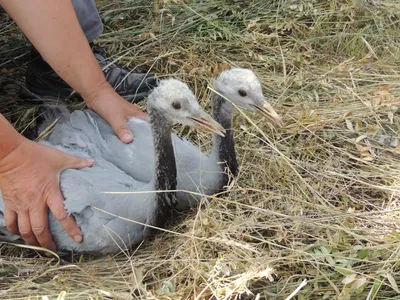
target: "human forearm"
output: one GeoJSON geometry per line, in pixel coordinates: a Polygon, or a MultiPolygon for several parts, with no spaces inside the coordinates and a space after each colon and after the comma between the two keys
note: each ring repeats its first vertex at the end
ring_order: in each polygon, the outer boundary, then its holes
{"type": "Polygon", "coordinates": [[[59,76],[83,97],[88,107],[103,117],[112,127],[122,141],[129,143],[133,137],[126,124],[127,118],[134,117],[146,119],[146,115],[136,106],[129,103],[119,96],[105,78],[97,60],[91,50],[88,42],[81,28],[74,9],[71,0],[31,0],[27,1],[15,0],[0,0],[0,4],[11,16],[47,62],[59,76]]]}
{"type": "Polygon", "coordinates": [[[110,88],[107,83],[97,61],[93,55],[87,40],[79,24],[71,0],[31,0],[27,1],[13,0],[0,0],[0,5],[3,6],[12,17],[32,43],[54,70],[73,88],[86,100],[90,100],[92,94],[104,87],[110,88]]]}
{"type": "Polygon", "coordinates": [[[20,145],[24,138],[20,135],[6,119],[0,113],[0,161],[14,150],[20,145]]]}

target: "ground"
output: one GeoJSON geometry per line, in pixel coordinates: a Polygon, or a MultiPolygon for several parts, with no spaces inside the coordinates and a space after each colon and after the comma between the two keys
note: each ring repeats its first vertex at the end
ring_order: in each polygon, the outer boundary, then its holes
{"type": "MultiPolygon", "coordinates": [[[[73,264],[66,264],[55,257],[46,257],[42,252],[7,244],[0,246],[0,298],[5,299],[63,299],[250,299],[400,299],[398,283],[400,279],[399,187],[400,171],[399,115],[400,93],[400,4],[397,0],[310,1],[226,0],[122,1],[98,0],[105,31],[98,41],[121,64],[130,69],[150,70],[160,75],[183,79],[193,89],[204,107],[209,108],[210,97],[207,87],[221,70],[232,66],[251,67],[261,79],[266,98],[282,116],[285,124],[279,129],[269,125],[259,116],[247,114],[251,122],[239,111],[235,118],[235,138],[240,166],[240,173],[228,190],[218,198],[205,199],[196,211],[186,213],[179,224],[129,252],[107,257],[71,257],[73,264]]],[[[28,50],[26,41],[6,15],[0,16],[0,81],[2,89],[0,109],[21,132],[30,125],[33,105],[17,99],[15,82],[22,82],[28,50]]],[[[205,149],[209,149],[210,136],[177,129],[205,149]]]]}

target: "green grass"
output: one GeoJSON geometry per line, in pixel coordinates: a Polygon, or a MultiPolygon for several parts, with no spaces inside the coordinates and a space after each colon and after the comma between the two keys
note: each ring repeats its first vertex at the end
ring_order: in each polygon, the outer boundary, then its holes
{"type": "MultiPolygon", "coordinates": [[[[181,79],[188,83],[205,107],[209,108],[210,97],[207,88],[220,70],[228,66],[250,67],[260,76],[267,99],[284,118],[285,126],[276,130],[258,116],[249,114],[251,123],[239,112],[235,118],[235,138],[240,166],[240,174],[228,192],[217,198],[204,199],[196,212],[187,212],[180,223],[154,239],[141,244],[130,252],[108,257],[72,257],[73,263],[65,265],[36,251],[3,244],[0,249],[0,298],[5,299],[41,299],[42,295],[54,299],[65,292],[65,299],[286,299],[295,291],[294,299],[399,299],[400,266],[399,200],[400,160],[399,124],[400,86],[399,74],[400,4],[396,0],[366,1],[277,1],[253,0],[169,1],[163,8],[163,1],[115,1],[99,0],[98,4],[106,29],[98,41],[120,63],[131,69],[144,70],[181,79]]],[[[0,31],[0,58],[16,57],[27,53],[26,43],[10,21],[0,19],[10,30],[0,31]]],[[[21,104],[12,94],[0,97],[0,107],[21,131],[32,120],[31,105],[21,104]]],[[[21,81],[26,60],[24,56],[0,67],[0,73],[21,81]]],[[[210,137],[185,131],[203,149],[209,149],[210,137]]]]}

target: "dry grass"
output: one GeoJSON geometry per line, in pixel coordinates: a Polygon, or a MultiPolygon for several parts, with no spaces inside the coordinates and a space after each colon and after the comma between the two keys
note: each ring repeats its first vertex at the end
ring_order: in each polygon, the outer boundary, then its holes
{"type": "MultiPolygon", "coordinates": [[[[114,1],[100,0],[99,5],[107,30],[99,40],[119,62],[131,68],[150,69],[160,75],[173,76],[185,80],[195,91],[204,105],[208,105],[207,86],[211,78],[227,65],[253,68],[262,80],[267,98],[286,121],[283,129],[274,129],[257,116],[249,115],[251,123],[239,112],[235,118],[236,140],[241,172],[227,192],[216,199],[205,199],[196,212],[189,212],[177,226],[129,252],[110,257],[72,257],[72,264],[60,264],[57,259],[44,257],[43,253],[8,245],[0,247],[0,298],[5,299],[46,299],[41,297],[75,299],[291,299],[324,299],[400,299],[398,283],[400,279],[400,202],[399,198],[400,162],[399,122],[400,88],[399,72],[400,4],[396,0],[366,1],[278,1],[256,0],[169,1],[163,8],[163,1],[114,1]]],[[[28,51],[20,45],[25,43],[10,24],[13,35],[8,37],[0,30],[0,39],[9,41],[0,51],[15,57],[28,51]]],[[[31,119],[9,96],[6,113],[21,130],[31,119]]],[[[23,58],[13,64],[7,63],[0,72],[19,74],[24,65],[23,58]]],[[[210,137],[192,134],[194,140],[208,147],[210,137]]]]}

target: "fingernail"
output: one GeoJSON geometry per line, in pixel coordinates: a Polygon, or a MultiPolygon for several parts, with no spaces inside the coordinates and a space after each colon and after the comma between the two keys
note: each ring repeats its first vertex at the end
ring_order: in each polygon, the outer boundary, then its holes
{"type": "Polygon", "coordinates": [[[82,241],[82,236],[80,235],[75,235],[74,237],[74,241],[77,243],[81,243],[82,241]]]}
{"type": "Polygon", "coordinates": [[[124,133],[121,138],[122,141],[126,143],[127,143],[131,142],[133,138],[132,135],[133,134],[128,133],[124,133]]]}
{"type": "Polygon", "coordinates": [[[91,166],[93,165],[95,161],[93,160],[95,159],[87,159],[88,164],[91,166]]]}

